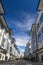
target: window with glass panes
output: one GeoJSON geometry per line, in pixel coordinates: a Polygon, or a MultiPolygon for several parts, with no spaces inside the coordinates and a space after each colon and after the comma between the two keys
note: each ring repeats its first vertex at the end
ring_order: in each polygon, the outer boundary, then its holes
{"type": "Polygon", "coordinates": [[[43,13],[42,15],[39,22],[40,24],[40,26],[43,22],[43,13]]]}
{"type": "Polygon", "coordinates": [[[12,47],[10,47],[10,52],[12,52],[12,47]]]}
{"type": "Polygon", "coordinates": [[[9,49],[9,42],[7,45],[7,49],[9,49]]]}
{"type": "Polygon", "coordinates": [[[0,24],[0,38],[1,36],[1,22],[0,24]]]}
{"type": "Polygon", "coordinates": [[[43,27],[42,29],[42,42],[43,40],[43,27]]]}
{"type": "Polygon", "coordinates": [[[38,35],[38,43],[40,44],[42,41],[42,36],[40,32],[38,35]]]}

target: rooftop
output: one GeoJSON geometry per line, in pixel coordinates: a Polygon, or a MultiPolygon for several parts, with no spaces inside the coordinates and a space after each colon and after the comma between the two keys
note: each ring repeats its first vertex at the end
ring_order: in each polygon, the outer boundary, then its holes
{"type": "Polygon", "coordinates": [[[39,12],[41,10],[43,10],[43,0],[39,0],[38,8],[39,12]]]}
{"type": "Polygon", "coordinates": [[[0,14],[4,14],[4,10],[2,2],[0,0],[0,14]]]}

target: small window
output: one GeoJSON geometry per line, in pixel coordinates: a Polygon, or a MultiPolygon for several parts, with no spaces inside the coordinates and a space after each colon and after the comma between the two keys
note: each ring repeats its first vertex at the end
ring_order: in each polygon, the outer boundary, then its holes
{"type": "Polygon", "coordinates": [[[1,22],[0,24],[0,30],[1,28],[1,22]]]}
{"type": "Polygon", "coordinates": [[[9,49],[9,42],[7,45],[7,49],[9,49]]]}
{"type": "Polygon", "coordinates": [[[40,26],[43,22],[43,13],[40,19],[40,26]]]}
{"type": "Polygon", "coordinates": [[[3,37],[2,46],[4,46],[5,39],[3,37]]]}
{"type": "Polygon", "coordinates": [[[1,55],[0,53],[0,57],[1,59],[1,55]]]}
{"type": "Polygon", "coordinates": [[[10,52],[12,52],[12,47],[10,47],[10,52]]]}
{"type": "Polygon", "coordinates": [[[42,41],[41,33],[39,33],[38,38],[38,42],[41,43],[42,41]]]}
{"type": "Polygon", "coordinates": [[[42,42],[43,40],[43,27],[42,29],[42,42]]]}
{"type": "Polygon", "coordinates": [[[41,60],[43,61],[43,54],[41,60]]]}

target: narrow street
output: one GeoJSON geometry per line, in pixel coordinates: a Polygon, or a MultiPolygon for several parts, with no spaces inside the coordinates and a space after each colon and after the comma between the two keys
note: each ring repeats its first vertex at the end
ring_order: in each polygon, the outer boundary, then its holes
{"type": "Polygon", "coordinates": [[[0,0],[0,65],[43,65],[43,0],[0,0]]]}
{"type": "Polygon", "coordinates": [[[6,61],[0,62],[0,65],[43,65],[43,63],[41,62],[32,62],[25,60],[17,60],[13,61],[8,61],[4,62],[6,61]]]}

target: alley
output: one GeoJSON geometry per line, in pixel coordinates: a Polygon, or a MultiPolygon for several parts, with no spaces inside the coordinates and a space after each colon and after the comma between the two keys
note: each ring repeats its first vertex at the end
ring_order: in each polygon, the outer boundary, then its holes
{"type": "Polygon", "coordinates": [[[5,61],[1,62],[0,61],[0,65],[43,65],[43,63],[41,62],[32,62],[25,60],[17,60],[13,61],[6,61],[6,64],[5,61]]]}
{"type": "Polygon", "coordinates": [[[43,0],[0,0],[0,65],[43,65],[43,0]]]}

